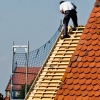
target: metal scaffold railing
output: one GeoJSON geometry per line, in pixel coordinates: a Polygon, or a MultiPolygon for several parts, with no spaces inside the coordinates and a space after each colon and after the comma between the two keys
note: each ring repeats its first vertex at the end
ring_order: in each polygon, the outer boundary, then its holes
{"type": "MultiPolygon", "coordinates": [[[[43,64],[47,56],[50,51],[56,40],[56,39],[60,33],[59,31],[62,29],[62,25],[61,24],[56,32],[49,41],[44,44],[44,45],[37,49],[33,51],[29,52],[29,56],[28,65],[30,67],[41,67],[43,64]]],[[[14,70],[17,66],[20,67],[25,67],[26,66],[26,62],[27,58],[26,53],[16,53],[15,51],[14,58],[14,68],[13,68],[14,70]]]]}

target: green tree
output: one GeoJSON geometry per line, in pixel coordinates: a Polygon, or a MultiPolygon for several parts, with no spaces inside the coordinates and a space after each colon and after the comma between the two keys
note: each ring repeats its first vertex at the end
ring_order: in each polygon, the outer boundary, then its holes
{"type": "MultiPolygon", "coordinates": [[[[18,99],[24,99],[25,97],[25,85],[23,85],[22,84],[21,89],[19,92],[18,99]]],[[[27,86],[27,91],[29,91],[30,87],[31,86],[27,86]]]]}
{"type": "MultiPolygon", "coordinates": [[[[25,97],[25,84],[21,86],[21,90],[19,92],[18,99],[24,99],[25,97]]],[[[33,83],[36,76],[35,76],[33,80],[30,85],[27,86],[27,92],[28,92],[32,84],[33,83]]]]}

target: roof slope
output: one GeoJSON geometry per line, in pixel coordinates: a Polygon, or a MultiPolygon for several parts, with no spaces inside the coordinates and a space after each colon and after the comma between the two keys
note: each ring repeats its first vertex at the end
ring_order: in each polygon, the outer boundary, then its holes
{"type": "MultiPolygon", "coordinates": [[[[26,76],[26,68],[24,67],[17,67],[13,75],[13,90],[20,90],[21,89],[21,85],[24,85],[26,81],[25,82],[26,78],[25,80],[26,76]]],[[[29,67],[28,70],[28,84],[29,86],[37,74],[40,68],[41,67],[29,67]]],[[[10,80],[6,88],[6,92],[8,90],[10,90],[10,80]]]]}
{"type": "Polygon", "coordinates": [[[54,100],[54,98],[61,83],[61,79],[64,74],[65,71],[67,66],[68,66],[70,59],[75,50],[80,38],[80,37],[82,34],[84,28],[83,26],[79,26],[75,31],[71,31],[71,32],[69,31],[70,36],[71,34],[71,38],[67,38],[63,39],[60,38],[63,32],[63,29],[62,29],[57,38],[55,43],[50,52],[39,72],[36,78],[35,79],[35,80],[31,86],[31,87],[24,100],[41,100],[39,99],[44,100],[54,100]]]}
{"type": "Polygon", "coordinates": [[[63,77],[62,79],[62,83],[61,84],[54,100],[100,100],[100,0],[96,0],[94,7],[91,13],[85,28],[81,36],[80,40],[72,57],[71,58],[69,65],[69,67],[67,67],[63,77]]]}

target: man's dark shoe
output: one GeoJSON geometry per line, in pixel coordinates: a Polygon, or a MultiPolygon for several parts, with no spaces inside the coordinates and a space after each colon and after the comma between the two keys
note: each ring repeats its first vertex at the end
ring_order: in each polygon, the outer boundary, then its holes
{"type": "Polygon", "coordinates": [[[68,38],[70,38],[70,36],[68,35],[64,36],[62,36],[61,39],[68,38]]]}
{"type": "Polygon", "coordinates": [[[76,31],[76,28],[72,28],[71,27],[70,32],[75,31],[76,31]]]}

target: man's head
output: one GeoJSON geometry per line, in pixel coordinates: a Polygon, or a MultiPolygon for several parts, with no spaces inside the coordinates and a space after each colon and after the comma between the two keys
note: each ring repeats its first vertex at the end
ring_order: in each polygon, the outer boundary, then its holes
{"type": "Polygon", "coordinates": [[[60,1],[60,4],[64,2],[66,1],[60,1]]]}

